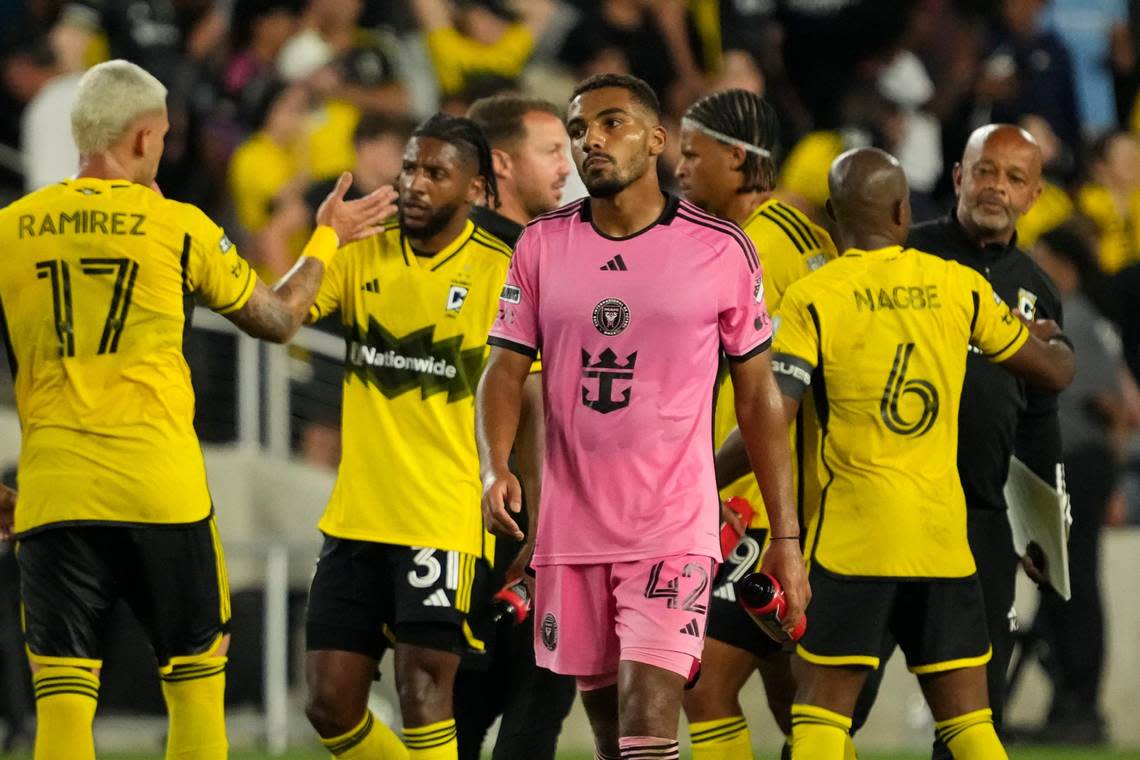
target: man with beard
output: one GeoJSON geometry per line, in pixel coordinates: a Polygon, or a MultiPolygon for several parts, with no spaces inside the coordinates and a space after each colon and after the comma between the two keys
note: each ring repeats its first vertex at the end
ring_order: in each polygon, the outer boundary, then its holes
{"type": "Polygon", "coordinates": [[[761,482],[774,537],[763,566],[784,585],[789,607],[784,625],[797,625],[808,599],[793,498],[787,432],[768,350],[772,335],[755,248],[739,228],[659,190],[657,160],[667,142],[657,98],[650,87],[635,77],[607,74],[586,79],[574,90],[567,121],[573,155],[590,197],[535,219],[520,238],[490,340],[493,349],[477,400],[477,433],[484,484],[483,515],[492,531],[523,538],[511,514],[521,510],[521,490],[508,465],[531,361],[542,351],[546,427],[542,502],[532,563],[536,568],[536,658],[540,666],[575,677],[593,727],[597,758],[678,758],[677,728],[683,689],[698,673],[706,626],[712,573],[719,556],[717,499],[710,441],[713,393],[721,349],[729,358],[742,434],[761,482]]]}
{"type": "MultiPolygon", "coordinates": [[[[998,367],[973,348],[968,356],[959,417],[958,469],[966,499],[968,540],[976,562],[993,654],[985,669],[995,727],[1002,728],[1007,673],[1017,621],[1013,595],[1018,565],[1003,490],[1013,453],[1049,484],[1058,483],[1062,457],[1057,395],[1032,385],[998,367]]],[[[995,293],[1016,309],[1025,320],[1044,319],[1061,323],[1061,301],[1054,284],[1035,262],[1017,248],[1016,224],[1041,193],[1041,151],[1031,135],[1015,125],[990,124],[973,131],[953,175],[958,201],[955,210],[944,218],[915,226],[907,239],[909,245],[975,269],[989,281],[995,293]]],[[[853,720],[856,730],[864,722],[878,688],[881,668],[870,676],[853,720]]],[[[933,758],[949,758],[945,744],[936,738],[933,758]]],[[[893,640],[885,647],[884,660],[895,649],[893,640]]],[[[1058,350],[1064,350],[1064,336],[1057,336],[1058,350]]],[[[1031,563],[1026,568],[1039,580],[1031,563]]]]}
{"type": "MultiPolygon", "coordinates": [[[[536,666],[533,644],[534,626],[533,615],[518,625],[504,624],[492,630],[475,629],[487,643],[487,657],[470,657],[461,666],[456,682],[455,706],[460,760],[479,760],[484,737],[496,719],[502,716],[492,755],[497,759],[553,760],[562,724],[572,706],[576,691],[573,679],[536,666]]],[[[499,203],[472,208],[473,221],[513,247],[532,218],[557,208],[570,167],[567,157],[568,137],[557,106],[546,101],[512,94],[502,94],[476,100],[467,114],[482,130],[491,148],[499,203]]],[[[541,374],[534,370],[525,382],[523,415],[515,448],[515,464],[524,488],[527,509],[537,506],[541,485],[542,419],[541,374]]],[[[527,537],[522,543],[501,535],[495,542],[495,556],[489,592],[526,577],[525,571],[533,550],[533,534],[522,514],[518,524],[527,537]]]]}
{"type": "Polygon", "coordinates": [[[319,525],[325,539],[311,588],[307,622],[307,716],[327,749],[341,760],[408,758],[412,760],[454,760],[458,755],[451,692],[461,653],[483,649],[467,625],[467,613],[480,592],[476,570],[490,549],[481,522],[479,470],[474,438],[474,393],[487,353],[485,342],[510,260],[510,248],[468,220],[475,201],[495,202],[496,188],[489,147],[477,126],[468,119],[436,114],[418,127],[406,147],[399,182],[399,219],[365,244],[348,246],[329,271],[310,315],[311,321],[338,311],[347,339],[342,420],[343,453],[334,490],[319,525]],[[382,654],[394,647],[396,681],[403,720],[403,743],[367,709],[367,699],[382,654]]]}

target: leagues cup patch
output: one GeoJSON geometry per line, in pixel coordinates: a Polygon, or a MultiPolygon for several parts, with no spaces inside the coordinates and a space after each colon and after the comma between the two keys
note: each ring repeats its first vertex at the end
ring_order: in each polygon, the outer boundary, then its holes
{"type": "Polygon", "coordinates": [[[543,644],[550,652],[556,649],[558,641],[558,624],[556,618],[553,613],[548,612],[544,616],[541,622],[541,635],[543,644]]]}
{"type": "Polygon", "coordinates": [[[630,311],[624,302],[615,298],[608,298],[598,302],[593,311],[593,324],[600,333],[606,336],[615,336],[626,329],[630,321],[630,311]]]}

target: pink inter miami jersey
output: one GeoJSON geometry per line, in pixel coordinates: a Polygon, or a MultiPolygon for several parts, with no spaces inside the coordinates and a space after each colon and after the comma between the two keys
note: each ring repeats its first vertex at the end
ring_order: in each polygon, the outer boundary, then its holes
{"type": "Polygon", "coordinates": [[[610,238],[593,227],[587,198],[532,221],[518,241],[489,343],[533,356],[541,350],[546,433],[542,499],[534,561],[535,565],[598,563],[697,553],[719,559],[719,507],[713,467],[712,428],[713,394],[720,350],[736,362],[752,357],[769,346],[773,329],[764,304],[760,265],[753,244],[739,228],[670,195],[660,218],[645,230],[625,238],[610,238]]]}

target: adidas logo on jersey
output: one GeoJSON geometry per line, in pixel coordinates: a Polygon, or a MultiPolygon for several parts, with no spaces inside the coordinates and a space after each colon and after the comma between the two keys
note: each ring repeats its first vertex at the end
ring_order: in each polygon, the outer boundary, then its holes
{"type": "Polygon", "coordinates": [[[372,280],[365,282],[361,289],[363,292],[376,293],[380,293],[380,287],[378,278],[373,278],[372,280]]]}
{"type": "Polygon", "coordinates": [[[732,583],[725,583],[713,592],[714,597],[726,600],[732,602],[736,602],[735,588],[732,583]]]}
{"type": "Polygon", "coordinates": [[[695,618],[692,618],[685,626],[679,630],[680,633],[696,637],[700,637],[700,629],[695,618]]]}
{"type": "Polygon", "coordinates": [[[607,271],[627,271],[627,267],[621,255],[620,254],[610,259],[606,264],[600,266],[600,270],[607,271]]]}
{"type": "Polygon", "coordinates": [[[422,602],[423,606],[436,607],[450,607],[451,605],[445,592],[441,589],[437,589],[422,602]]]}

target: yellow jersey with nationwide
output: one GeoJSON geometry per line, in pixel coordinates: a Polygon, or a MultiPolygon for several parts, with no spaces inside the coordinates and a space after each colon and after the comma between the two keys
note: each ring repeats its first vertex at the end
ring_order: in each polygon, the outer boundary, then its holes
{"type": "Polygon", "coordinates": [[[204,519],[211,510],[202,454],[192,426],[195,405],[188,367],[182,352],[189,293],[222,314],[242,308],[253,292],[256,277],[220,228],[195,207],[163,198],[151,189],[127,182],[82,178],[40,189],[0,211],[0,306],[6,322],[22,436],[16,528],[21,534],[49,524],[83,522],[186,523],[204,519]]]}
{"type": "MultiPolygon", "coordinates": [[[[837,256],[835,246],[826,230],[812,222],[800,211],[775,199],[769,199],[758,206],[740,225],[754,244],[761,262],[764,296],[777,328],[780,303],[788,287],[794,282],[837,256]]],[[[733,387],[726,370],[721,376],[714,419],[714,442],[718,449],[737,424],[735,413],[733,387]]],[[[722,501],[737,495],[747,499],[755,510],[751,526],[755,528],[767,528],[768,521],[759,487],[754,474],[750,473],[721,490],[722,501]]],[[[793,457],[796,462],[797,483],[805,472],[814,472],[818,459],[809,453],[805,460],[795,447],[796,430],[792,432],[793,457]]],[[[807,481],[819,481],[814,476],[807,481]]]]}
{"type": "Polygon", "coordinates": [[[965,501],[957,470],[958,411],[969,346],[998,362],[1012,356],[1028,338],[1028,331],[980,274],[955,262],[896,246],[872,251],[850,250],[827,266],[792,285],[783,299],[780,327],[775,337],[774,360],[782,381],[810,383],[822,430],[822,466],[825,482],[819,508],[812,520],[808,559],[835,573],[868,577],[953,578],[971,575],[976,568],[967,540],[965,501]]]}
{"type": "Polygon", "coordinates": [[[491,555],[482,528],[479,465],[474,436],[474,393],[487,356],[486,336],[498,311],[499,296],[509,267],[511,252],[507,245],[469,221],[457,239],[432,257],[417,257],[396,223],[389,224],[383,233],[346,246],[332,262],[310,316],[315,319],[339,310],[348,345],[345,367],[342,429],[343,453],[334,489],[319,527],[324,533],[343,538],[491,555]]]}

